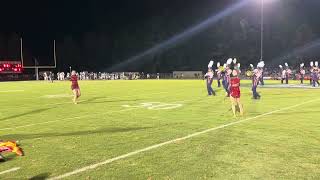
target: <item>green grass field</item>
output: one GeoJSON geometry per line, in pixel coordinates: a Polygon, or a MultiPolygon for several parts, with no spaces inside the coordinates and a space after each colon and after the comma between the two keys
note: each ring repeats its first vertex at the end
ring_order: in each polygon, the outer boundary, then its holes
{"type": "MultiPolygon", "coordinates": [[[[245,117],[233,118],[229,100],[224,97],[224,90],[215,88],[219,96],[207,97],[204,80],[144,80],[139,81],[79,81],[82,92],[81,102],[77,105],[71,103],[70,82],[16,82],[0,83],[0,101],[2,107],[0,113],[0,135],[2,140],[18,140],[26,155],[20,158],[12,154],[5,154],[7,161],[0,164],[0,172],[13,168],[20,167],[20,169],[9,173],[0,174],[0,179],[43,179],[66,175],[65,179],[213,179],[320,179],[320,89],[312,89],[258,88],[263,98],[257,101],[252,99],[248,81],[242,81],[242,100],[245,110],[245,117]],[[118,159],[112,159],[126,154],[128,155],[118,159]],[[175,139],[194,134],[184,139],[175,139]]],[[[267,84],[280,82],[266,81],[267,84]]]]}

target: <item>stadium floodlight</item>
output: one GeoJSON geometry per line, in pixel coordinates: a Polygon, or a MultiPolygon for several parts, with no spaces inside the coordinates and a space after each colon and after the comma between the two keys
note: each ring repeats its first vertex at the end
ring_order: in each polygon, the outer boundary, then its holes
{"type": "Polygon", "coordinates": [[[260,51],[260,61],[263,61],[263,56],[264,40],[264,5],[268,3],[270,3],[276,0],[256,0],[254,1],[259,1],[260,3],[261,23],[261,27],[260,31],[261,29],[260,36],[261,34],[260,39],[261,37],[260,41],[261,39],[260,43],[261,41],[260,48],[261,48],[260,51]]]}

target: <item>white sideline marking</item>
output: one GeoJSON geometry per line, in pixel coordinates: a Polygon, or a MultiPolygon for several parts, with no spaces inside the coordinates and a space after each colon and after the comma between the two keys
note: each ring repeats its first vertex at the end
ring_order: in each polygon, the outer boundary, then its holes
{"type": "Polygon", "coordinates": [[[49,178],[49,180],[55,180],[65,178],[88,170],[94,169],[100,166],[111,163],[115,161],[123,159],[137,154],[155,149],[166,145],[174,143],[178,141],[189,139],[193,137],[197,136],[213,131],[224,128],[230,126],[242,123],[250,120],[255,119],[275,113],[286,110],[290,109],[319,100],[320,99],[315,99],[291,106],[266,113],[253,117],[234,122],[212,128],[202,131],[198,132],[179,138],[168,141],[158,144],[153,145],[142,149],[138,150],[109,159],[95,164],[89,165],[84,167],[55,177],[49,178]]]}
{"type": "Polygon", "coordinates": [[[25,90],[3,90],[5,91],[0,91],[0,93],[4,93],[17,92],[23,92],[25,90]]]}
{"type": "Polygon", "coordinates": [[[20,167],[17,167],[13,168],[0,172],[0,175],[12,172],[16,171],[20,169],[20,167]]]}

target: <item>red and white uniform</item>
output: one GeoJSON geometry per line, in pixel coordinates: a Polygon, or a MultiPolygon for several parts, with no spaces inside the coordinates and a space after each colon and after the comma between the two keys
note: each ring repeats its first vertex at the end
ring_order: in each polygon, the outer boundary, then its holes
{"type": "Polygon", "coordinates": [[[292,74],[292,73],[291,69],[287,69],[286,71],[287,75],[288,76],[292,74]]]}
{"type": "Polygon", "coordinates": [[[70,78],[70,80],[72,84],[71,83],[71,88],[72,90],[76,89],[80,89],[78,83],[78,79],[77,75],[72,75],[70,78]]]}
{"type": "Polygon", "coordinates": [[[241,93],[240,92],[240,78],[236,77],[232,77],[230,80],[230,96],[234,98],[240,98],[241,93]]]}
{"type": "Polygon", "coordinates": [[[260,78],[261,78],[263,71],[258,69],[255,69],[253,72],[252,86],[258,86],[260,78]]]}
{"type": "Polygon", "coordinates": [[[212,79],[214,75],[213,72],[208,72],[205,74],[205,78],[207,78],[211,80],[212,79]]]}

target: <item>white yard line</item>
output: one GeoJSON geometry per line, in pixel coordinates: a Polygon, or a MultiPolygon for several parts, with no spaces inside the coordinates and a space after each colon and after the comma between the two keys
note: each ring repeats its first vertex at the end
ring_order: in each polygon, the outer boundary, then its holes
{"type": "Polygon", "coordinates": [[[312,100],[301,103],[291,106],[266,113],[253,117],[233,122],[219,126],[205,130],[201,131],[179,138],[168,141],[158,144],[157,144],[141,149],[125,154],[94,164],[86,166],[64,174],[54,177],[48,179],[51,180],[55,180],[64,178],[77,174],[96,168],[103,165],[109,164],[115,161],[127,158],[132,156],[164,146],[170,144],[172,144],[179,141],[189,139],[193,137],[197,136],[210,132],[220,129],[221,129],[238,124],[251,120],[276,113],[282,111],[287,110],[307,104],[312,102],[319,101],[319,99],[316,99],[312,100]]]}
{"type": "Polygon", "coordinates": [[[5,93],[18,92],[23,92],[25,90],[2,90],[4,91],[0,91],[0,93],[5,93]]]}
{"type": "Polygon", "coordinates": [[[20,167],[17,167],[13,168],[0,172],[0,175],[12,172],[16,171],[20,169],[20,167]]]}

